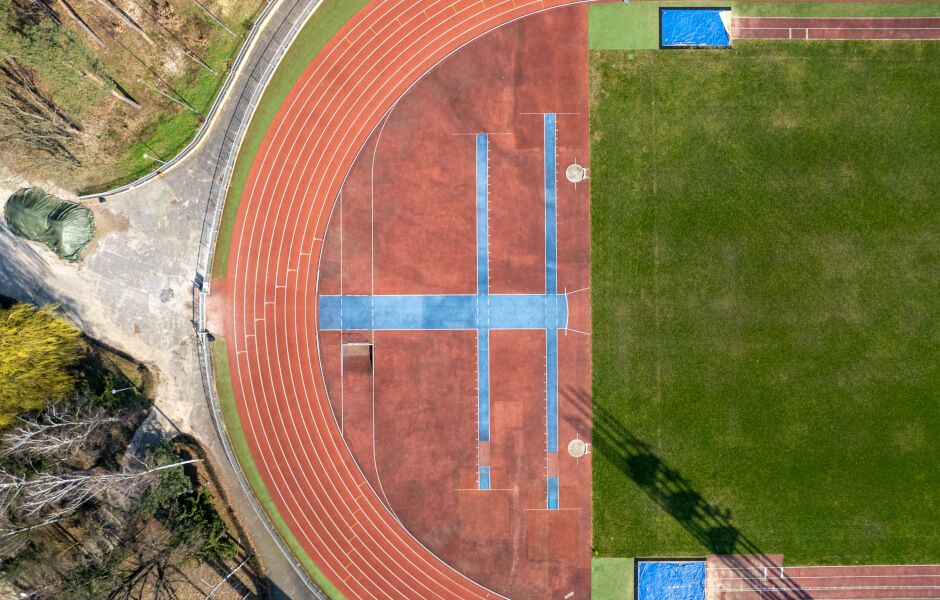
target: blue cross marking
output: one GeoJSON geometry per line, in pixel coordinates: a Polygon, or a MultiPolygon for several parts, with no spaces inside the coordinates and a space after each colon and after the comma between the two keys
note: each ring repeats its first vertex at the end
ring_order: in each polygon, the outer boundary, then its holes
{"type": "MultiPolygon", "coordinates": [[[[476,192],[477,294],[425,295],[371,295],[319,296],[320,330],[473,330],[477,332],[478,366],[478,442],[490,442],[489,332],[493,330],[546,330],[546,452],[558,452],[558,330],[567,328],[568,315],[567,296],[557,292],[557,223],[556,144],[556,114],[543,114],[544,137],[545,257],[545,294],[490,294],[488,276],[488,134],[476,134],[476,192]]],[[[546,477],[547,509],[558,509],[558,477],[546,477]]],[[[478,487],[482,490],[490,490],[490,465],[478,465],[478,487]]]]}

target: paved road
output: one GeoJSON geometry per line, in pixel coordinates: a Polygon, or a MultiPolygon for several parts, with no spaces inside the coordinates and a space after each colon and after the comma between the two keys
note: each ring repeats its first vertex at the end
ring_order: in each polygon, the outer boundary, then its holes
{"type": "MultiPolygon", "coordinates": [[[[220,175],[232,138],[246,112],[244,99],[250,97],[265,67],[311,0],[280,0],[233,86],[203,144],[164,177],[153,179],[135,189],[108,198],[106,202],[88,204],[95,212],[99,230],[95,251],[79,266],[65,264],[43,246],[14,238],[4,224],[0,224],[0,294],[35,303],[59,302],[87,335],[147,363],[159,378],[156,399],[159,412],[146,424],[150,432],[179,430],[194,436],[210,451],[264,563],[275,598],[311,598],[311,594],[283,556],[254,513],[223,452],[203,393],[192,320],[192,282],[196,273],[196,256],[210,195],[218,194],[220,175]]],[[[4,197],[18,185],[0,182],[4,197]]]]}

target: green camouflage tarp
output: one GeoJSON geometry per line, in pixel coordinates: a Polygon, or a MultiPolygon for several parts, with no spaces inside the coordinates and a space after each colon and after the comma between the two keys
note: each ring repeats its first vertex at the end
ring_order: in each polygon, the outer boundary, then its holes
{"type": "Polygon", "coordinates": [[[87,208],[71,202],[62,201],[38,188],[20,190],[11,196],[6,203],[4,214],[8,226],[13,233],[25,239],[44,243],[60,257],[71,262],[79,261],[81,251],[92,241],[95,231],[94,215],[87,208]]]}

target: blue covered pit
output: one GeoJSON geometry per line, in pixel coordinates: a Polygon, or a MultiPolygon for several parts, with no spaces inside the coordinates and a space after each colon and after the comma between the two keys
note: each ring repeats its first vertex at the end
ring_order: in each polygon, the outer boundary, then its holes
{"type": "Polygon", "coordinates": [[[706,570],[704,561],[678,562],[639,562],[637,568],[637,600],[705,600],[705,576],[706,570]]]}
{"type": "Polygon", "coordinates": [[[662,48],[711,47],[731,47],[730,24],[731,11],[727,8],[660,8],[660,44],[662,48]]]}

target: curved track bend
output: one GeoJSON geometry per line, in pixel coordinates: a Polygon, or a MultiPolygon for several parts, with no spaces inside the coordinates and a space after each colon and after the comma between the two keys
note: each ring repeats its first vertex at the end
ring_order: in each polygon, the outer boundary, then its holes
{"type": "Polygon", "coordinates": [[[456,572],[427,550],[395,520],[366,482],[342,438],[327,397],[318,357],[316,295],[318,257],[332,207],[356,155],[385,112],[424,73],[463,44],[499,26],[529,14],[575,2],[560,0],[461,0],[454,2],[374,0],[358,13],[313,59],[279,110],[254,161],[238,211],[228,266],[230,295],[223,312],[234,389],[243,428],[259,471],[282,517],[308,555],[346,598],[494,598],[499,596],[456,572]]]}

